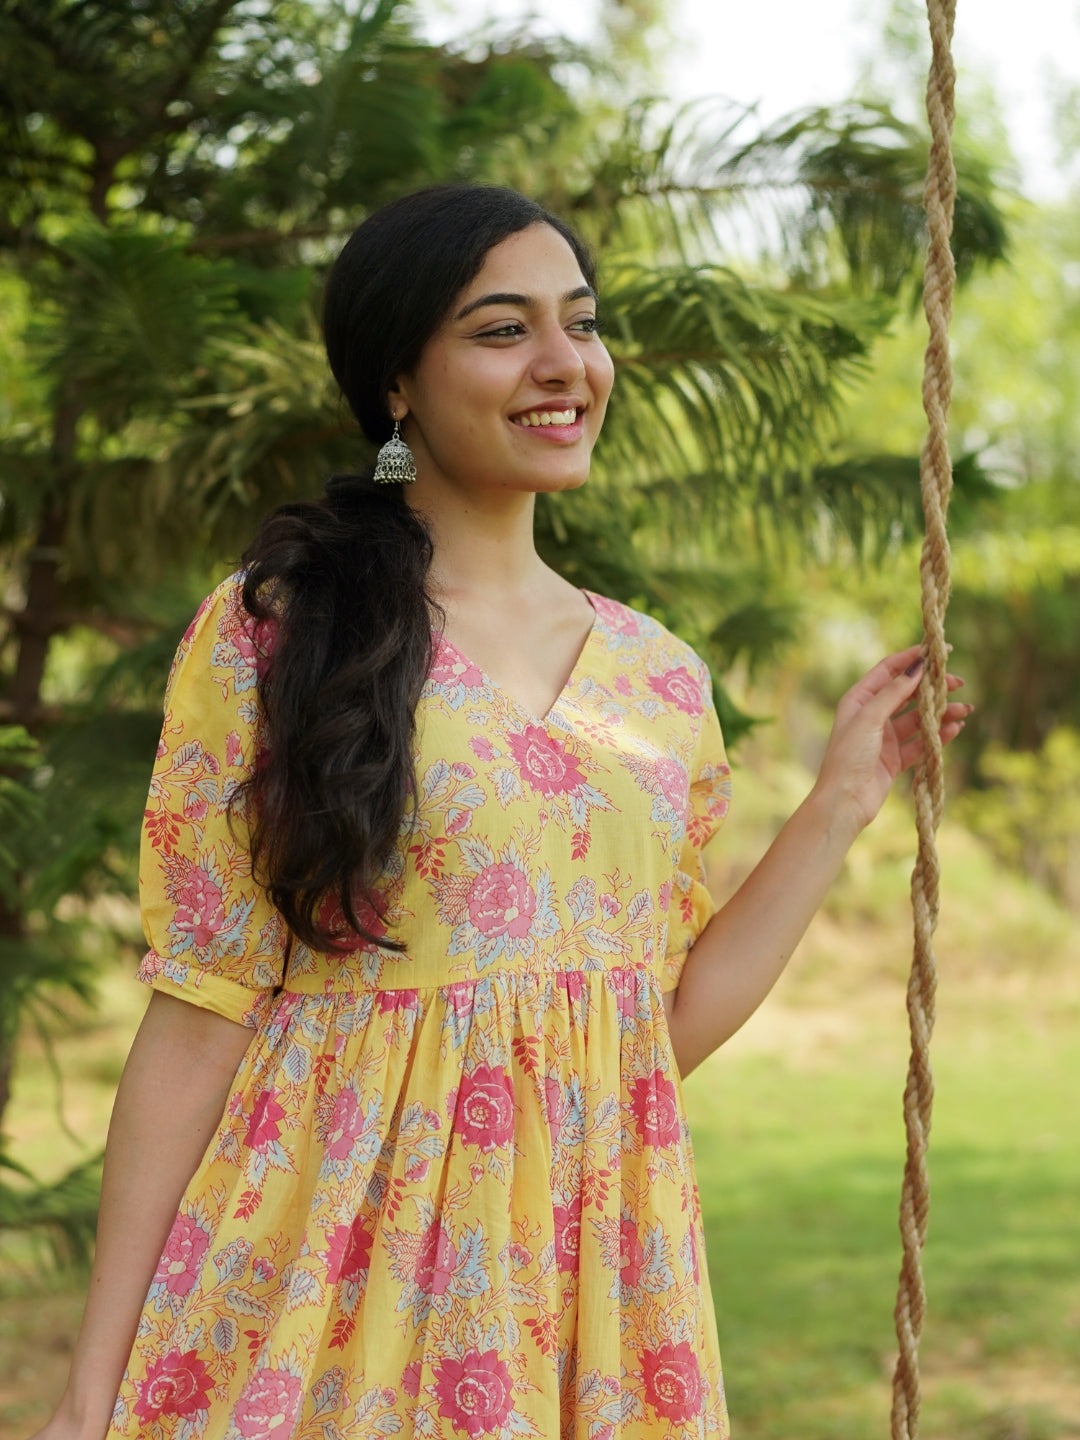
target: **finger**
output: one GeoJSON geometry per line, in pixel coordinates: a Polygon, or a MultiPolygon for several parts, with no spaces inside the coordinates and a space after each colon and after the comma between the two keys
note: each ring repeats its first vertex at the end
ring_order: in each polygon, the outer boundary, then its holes
{"type": "MultiPolygon", "coordinates": [[[[909,769],[918,763],[922,756],[924,747],[921,735],[917,733],[899,746],[901,772],[909,769]]],[[[943,747],[949,745],[964,730],[965,720],[956,720],[943,724],[939,733],[943,747]]]]}

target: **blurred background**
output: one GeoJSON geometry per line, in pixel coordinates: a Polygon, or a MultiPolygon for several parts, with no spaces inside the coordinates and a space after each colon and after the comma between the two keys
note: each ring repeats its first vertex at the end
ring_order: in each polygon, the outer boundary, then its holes
{"type": "MultiPolygon", "coordinates": [[[[596,248],[617,389],[588,487],[537,507],[542,552],[571,579],[656,614],[709,658],[735,768],[736,804],[708,859],[717,896],[731,892],[811,783],[838,694],[881,653],[917,639],[924,126],[925,16],[915,0],[587,0],[529,8],[503,0],[6,0],[0,11],[0,1222],[0,1440],[29,1434],[57,1398],[77,1324],[110,1100],[146,997],[131,977],[142,944],[135,895],[138,832],[170,656],[200,598],[235,565],[261,514],[367,457],[323,371],[316,316],[322,273],[346,235],[374,205],[434,179],[486,179],[520,187],[571,221],[596,248]]],[[[957,166],[952,643],[977,711],[950,755],[950,801],[940,841],[944,869],[922,1431],[927,1440],[1047,1440],[1080,1435],[1080,1066],[1080,94],[1080,9],[1075,0],[959,0],[957,166]]],[[[773,1000],[687,1083],[733,1425],[739,1440],[859,1440],[887,1433],[898,1234],[913,818],[904,784],[864,837],[773,1000]]]]}

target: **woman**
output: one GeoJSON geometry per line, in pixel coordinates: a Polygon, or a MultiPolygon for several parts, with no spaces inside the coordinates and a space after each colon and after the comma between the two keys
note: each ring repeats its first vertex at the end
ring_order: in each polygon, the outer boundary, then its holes
{"type": "MultiPolygon", "coordinates": [[[[142,877],[151,1000],[121,1083],[109,1139],[97,1256],[68,1390],[42,1437],[524,1436],[726,1436],[727,1420],[680,1079],[744,1023],[772,986],[857,835],[916,752],[916,646],[882,661],[843,699],[815,787],[737,895],[713,915],[698,856],[726,813],[729,779],[705,667],[690,649],[645,616],[568,584],[539,560],[532,542],[534,496],[584,484],[614,375],[597,327],[593,266],[574,234],[527,199],[499,188],[445,187],[404,198],[369,218],[344,248],[327,285],[325,328],[330,364],[367,437],[385,444],[375,478],[335,478],[321,504],[286,507],[264,525],[245,566],[206,601],[176,655],[147,814],[142,877]],[[415,483],[379,483],[413,468],[415,483]]],[[[970,707],[951,704],[941,734],[951,740],[970,707]]]]}

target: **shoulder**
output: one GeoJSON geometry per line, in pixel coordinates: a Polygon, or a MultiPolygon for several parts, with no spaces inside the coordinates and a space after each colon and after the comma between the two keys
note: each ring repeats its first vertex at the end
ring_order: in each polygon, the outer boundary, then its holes
{"type": "Polygon", "coordinates": [[[225,579],[203,600],[181,639],[170,670],[168,691],[172,692],[185,669],[211,674],[224,690],[230,689],[237,694],[254,689],[261,673],[273,650],[277,628],[274,620],[256,618],[244,605],[244,571],[237,571],[225,579]]]}
{"type": "Polygon", "coordinates": [[[707,665],[692,647],[652,617],[616,600],[589,592],[589,596],[600,619],[608,651],[618,656],[621,668],[633,668],[641,673],[654,693],[677,704],[682,709],[685,703],[697,711],[711,698],[711,679],[707,665]]]}

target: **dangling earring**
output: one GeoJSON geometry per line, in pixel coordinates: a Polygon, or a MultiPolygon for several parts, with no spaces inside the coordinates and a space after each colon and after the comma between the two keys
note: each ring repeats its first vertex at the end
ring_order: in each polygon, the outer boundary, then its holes
{"type": "Polygon", "coordinates": [[[386,484],[415,482],[417,475],[413,453],[400,436],[400,422],[395,417],[393,435],[380,449],[377,456],[373,479],[375,483],[386,484]]]}

